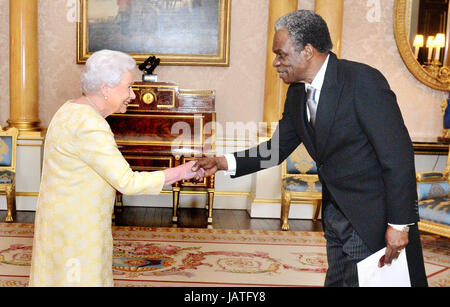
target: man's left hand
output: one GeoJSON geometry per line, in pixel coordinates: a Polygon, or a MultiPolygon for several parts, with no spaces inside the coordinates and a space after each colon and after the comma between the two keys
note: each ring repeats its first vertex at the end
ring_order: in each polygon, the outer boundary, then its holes
{"type": "Polygon", "coordinates": [[[379,267],[383,267],[385,264],[390,265],[393,260],[397,259],[401,251],[405,248],[409,241],[408,236],[408,232],[404,231],[398,230],[388,225],[385,236],[386,244],[386,251],[384,256],[380,259],[379,263],[379,267]]]}

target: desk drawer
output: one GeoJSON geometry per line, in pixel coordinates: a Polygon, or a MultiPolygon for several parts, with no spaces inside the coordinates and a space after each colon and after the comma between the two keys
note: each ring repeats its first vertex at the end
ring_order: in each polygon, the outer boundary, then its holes
{"type": "Polygon", "coordinates": [[[145,156],[141,156],[123,155],[134,171],[155,171],[173,167],[174,165],[174,157],[170,156],[145,156]]]}

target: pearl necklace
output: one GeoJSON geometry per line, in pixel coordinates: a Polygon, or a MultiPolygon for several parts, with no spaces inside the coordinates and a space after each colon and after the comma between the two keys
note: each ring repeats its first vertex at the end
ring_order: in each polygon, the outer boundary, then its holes
{"type": "Polygon", "coordinates": [[[88,96],[84,96],[87,100],[97,113],[101,115],[101,114],[98,108],[88,96]]]}

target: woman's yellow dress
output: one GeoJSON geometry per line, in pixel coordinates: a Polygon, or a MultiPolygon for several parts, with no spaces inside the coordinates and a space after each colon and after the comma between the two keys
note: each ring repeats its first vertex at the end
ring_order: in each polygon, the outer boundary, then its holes
{"type": "Polygon", "coordinates": [[[36,213],[32,260],[29,286],[113,286],[112,265],[113,242],[111,228],[111,222],[116,190],[128,195],[151,194],[158,194],[163,186],[165,178],[163,171],[149,172],[133,172],[119,151],[110,128],[105,119],[90,106],[72,103],[68,101],[55,114],[48,128],[45,144],[42,177],[36,213]]]}

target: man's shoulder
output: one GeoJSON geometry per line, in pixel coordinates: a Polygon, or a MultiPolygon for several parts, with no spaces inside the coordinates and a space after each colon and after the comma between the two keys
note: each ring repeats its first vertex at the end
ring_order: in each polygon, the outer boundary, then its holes
{"type": "Polygon", "coordinates": [[[371,74],[381,74],[381,73],[378,69],[367,64],[346,59],[339,59],[337,62],[340,69],[347,73],[352,73],[371,74]]]}
{"type": "Polygon", "coordinates": [[[344,59],[339,59],[337,62],[339,74],[343,80],[356,82],[358,84],[362,86],[375,87],[390,87],[386,79],[382,73],[376,68],[367,64],[350,60],[344,59]]]}

